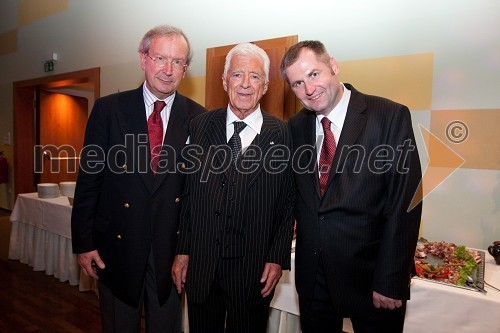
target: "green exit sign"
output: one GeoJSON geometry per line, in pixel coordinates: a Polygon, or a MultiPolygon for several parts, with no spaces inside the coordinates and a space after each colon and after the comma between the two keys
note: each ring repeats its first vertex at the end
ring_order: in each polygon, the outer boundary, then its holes
{"type": "Polygon", "coordinates": [[[47,60],[46,62],[45,60],[44,67],[44,71],[46,72],[50,72],[54,70],[54,66],[55,62],[54,60],[47,60]]]}

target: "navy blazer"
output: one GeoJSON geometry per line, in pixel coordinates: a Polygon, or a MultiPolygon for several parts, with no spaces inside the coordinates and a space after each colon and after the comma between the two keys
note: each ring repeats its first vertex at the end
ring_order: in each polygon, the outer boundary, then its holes
{"type": "Polygon", "coordinates": [[[395,299],[408,299],[414,252],[418,235],[422,208],[421,203],[409,212],[408,208],[421,179],[421,169],[409,112],[407,107],[383,98],[362,94],[346,83],[352,94],[324,196],[320,196],[315,147],[315,131],[316,113],[303,109],[290,120],[294,150],[294,173],[298,192],[295,210],[297,225],[296,257],[296,286],[299,296],[306,299],[314,293],[315,275],[320,255],[324,264],[325,275],[333,303],[347,317],[367,314],[375,310],[372,301],[372,290],[395,299]]]}
{"type": "Polygon", "coordinates": [[[97,249],[107,268],[98,271],[99,279],[122,301],[135,307],[138,303],[150,248],[153,249],[159,301],[163,304],[167,300],[171,289],[171,266],[175,255],[176,237],[181,206],[180,201],[186,175],[178,170],[183,166],[181,152],[188,138],[188,126],[191,119],[205,110],[202,106],[176,92],[163,144],[164,152],[159,163],[157,174],[153,175],[149,167],[150,159],[146,113],[142,86],[136,89],[107,96],[96,100],[87,125],[72,213],[72,240],[74,253],[82,253],[97,249]]]}

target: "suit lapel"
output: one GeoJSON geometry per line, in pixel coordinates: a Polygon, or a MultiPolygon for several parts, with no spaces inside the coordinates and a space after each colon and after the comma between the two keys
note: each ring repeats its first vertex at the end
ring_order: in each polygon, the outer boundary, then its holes
{"type": "Polygon", "coordinates": [[[318,167],[317,162],[316,137],[316,115],[314,112],[304,109],[300,112],[304,112],[305,117],[305,121],[302,122],[302,132],[304,136],[303,141],[297,143],[297,146],[294,148],[295,152],[300,145],[304,145],[312,147],[314,149],[307,149],[304,153],[303,161],[302,165],[308,165],[308,161],[313,161],[314,165],[312,172],[306,172],[311,178],[310,183],[314,185],[317,196],[321,198],[319,183],[318,167]]]}
{"type": "MultiPolygon", "coordinates": [[[[269,115],[262,110],[263,122],[260,134],[256,136],[252,143],[253,146],[257,146],[259,148],[261,156],[260,157],[260,161],[254,171],[253,169],[248,183],[248,187],[252,186],[253,184],[261,173],[264,165],[264,159],[269,149],[276,144],[282,143],[282,138],[280,138],[279,129],[278,125],[275,120],[269,115]]],[[[245,157],[243,154],[243,158],[245,157]]]]}
{"type": "Polygon", "coordinates": [[[342,170],[338,167],[343,165],[348,154],[346,153],[342,153],[344,146],[347,153],[349,147],[355,144],[359,135],[364,127],[366,122],[366,117],[362,114],[366,108],[366,104],[363,95],[361,94],[350,85],[346,85],[351,92],[351,95],[344,123],[339,141],[337,147],[325,192],[328,191],[328,188],[331,184],[337,173],[337,170],[342,170]]]}
{"type": "MultiPolygon", "coordinates": [[[[260,162],[255,169],[253,168],[249,179],[248,186],[252,185],[261,173],[263,168],[264,157],[271,146],[282,141],[279,134],[279,128],[275,120],[269,115],[262,110],[263,118],[263,122],[261,130],[261,133],[256,136],[251,145],[258,147],[261,153],[261,157],[260,162]]],[[[210,126],[206,132],[209,145],[218,146],[227,145],[226,109],[220,109],[213,111],[213,115],[210,120],[210,126]]],[[[218,149],[219,153],[216,154],[215,159],[217,162],[216,168],[224,166],[230,156],[225,156],[218,149]]],[[[245,154],[243,154],[242,159],[245,159],[245,154]]],[[[229,170],[225,168],[226,172],[229,170]]],[[[229,147],[227,151],[229,152],[229,147]]]]}
{"type": "Polygon", "coordinates": [[[177,164],[177,159],[186,143],[189,123],[189,121],[185,107],[185,103],[182,102],[183,96],[181,96],[177,93],[171,108],[170,117],[163,142],[162,153],[159,160],[157,174],[153,177],[154,179],[152,192],[155,192],[160,186],[167,176],[172,172],[176,172],[177,164]]]}
{"type": "MultiPolygon", "coordinates": [[[[133,164],[132,168],[138,173],[148,189],[152,189],[152,179],[149,170],[150,160],[148,138],[148,132],[145,107],[142,91],[142,85],[131,95],[129,100],[119,102],[117,106],[119,110],[118,114],[120,127],[124,137],[128,136],[133,140],[127,139],[124,141],[129,152],[128,156],[134,157],[132,161],[126,161],[133,164]],[[144,146],[148,147],[146,156],[144,156],[144,146]]],[[[126,167],[130,168],[131,166],[126,167]]]]}
{"type": "MultiPolygon", "coordinates": [[[[212,116],[209,121],[209,126],[205,132],[207,143],[207,149],[211,149],[211,146],[218,147],[223,147],[227,145],[226,122],[227,110],[223,108],[212,111],[212,116]]],[[[228,150],[225,151],[229,153],[228,157],[223,154],[220,148],[210,153],[216,153],[215,158],[216,164],[215,168],[224,168],[227,172],[227,163],[230,158],[229,146],[227,146],[228,150]]],[[[212,156],[207,157],[211,160],[212,156]]]]}
{"type": "Polygon", "coordinates": [[[226,125],[226,117],[227,109],[219,109],[214,111],[213,110],[213,115],[210,119],[210,123],[212,127],[207,132],[208,137],[211,144],[216,145],[227,144],[226,125]]]}

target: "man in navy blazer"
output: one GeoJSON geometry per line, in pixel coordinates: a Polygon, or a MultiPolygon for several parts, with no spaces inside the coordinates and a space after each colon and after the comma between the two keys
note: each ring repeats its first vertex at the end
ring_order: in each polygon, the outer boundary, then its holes
{"type": "Polygon", "coordinates": [[[73,251],[78,254],[78,261],[85,273],[94,278],[99,279],[98,283],[103,332],[140,333],[142,309],[144,305],[147,332],[180,332],[180,298],[172,287],[170,272],[175,253],[182,193],[185,177],[180,153],[188,139],[188,126],[191,119],[205,110],[202,106],[176,92],[192,58],[189,42],[182,31],[174,27],[165,25],[154,28],[145,34],[139,47],[142,68],[145,73],[145,83],[136,89],[115,94],[96,100],[87,125],[72,213],[72,235],[73,251]],[[156,123],[158,144],[155,151],[162,150],[154,162],[151,157],[152,139],[148,131],[148,123],[153,117],[153,112],[160,113],[156,123]],[[158,110],[153,111],[155,104],[159,104],[158,110]]]}
{"type": "Polygon", "coordinates": [[[408,108],[387,99],[363,94],[350,85],[338,81],[339,68],[320,41],[303,41],[290,48],[282,58],[281,73],[305,107],[290,120],[294,153],[294,172],[297,188],[295,212],[297,227],[296,254],[296,286],[299,298],[302,333],[341,332],[343,317],[351,318],[355,332],[401,332],[403,328],[406,302],[409,298],[409,285],[413,268],[413,257],[418,236],[421,214],[421,203],[410,210],[410,204],[421,180],[420,164],[408,108]],[[334,160],[325,163],[331,153],[334,160]]]}

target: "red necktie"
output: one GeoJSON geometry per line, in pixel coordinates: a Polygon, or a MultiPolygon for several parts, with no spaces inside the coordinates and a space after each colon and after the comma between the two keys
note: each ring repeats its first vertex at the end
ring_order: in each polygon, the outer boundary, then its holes
{"type": "Polygon", "coordinates": [[[163,135],[163,124],[162,119],[160,113],[167,104],[163,101],[158,100],[154,102],[154,109],[152,113],[148,119],[148,134],[150,146],[151,162],[151,167],[155,175],[158,164],[159,155],[162,147],[163,135]]]}
{"type": "Polygon", "coordinates": [[[321,196],[323,196],[326,189],[327,182],[329,177],[331,167],[335,153],[336,149],[336,144],[333,133],[330,128],[331,121],[327,117],[323,117],[321,121],[323,128],[324,133],[324,137],[321,152],[319,163],[320,178],[319,179],[321,196]]]}

